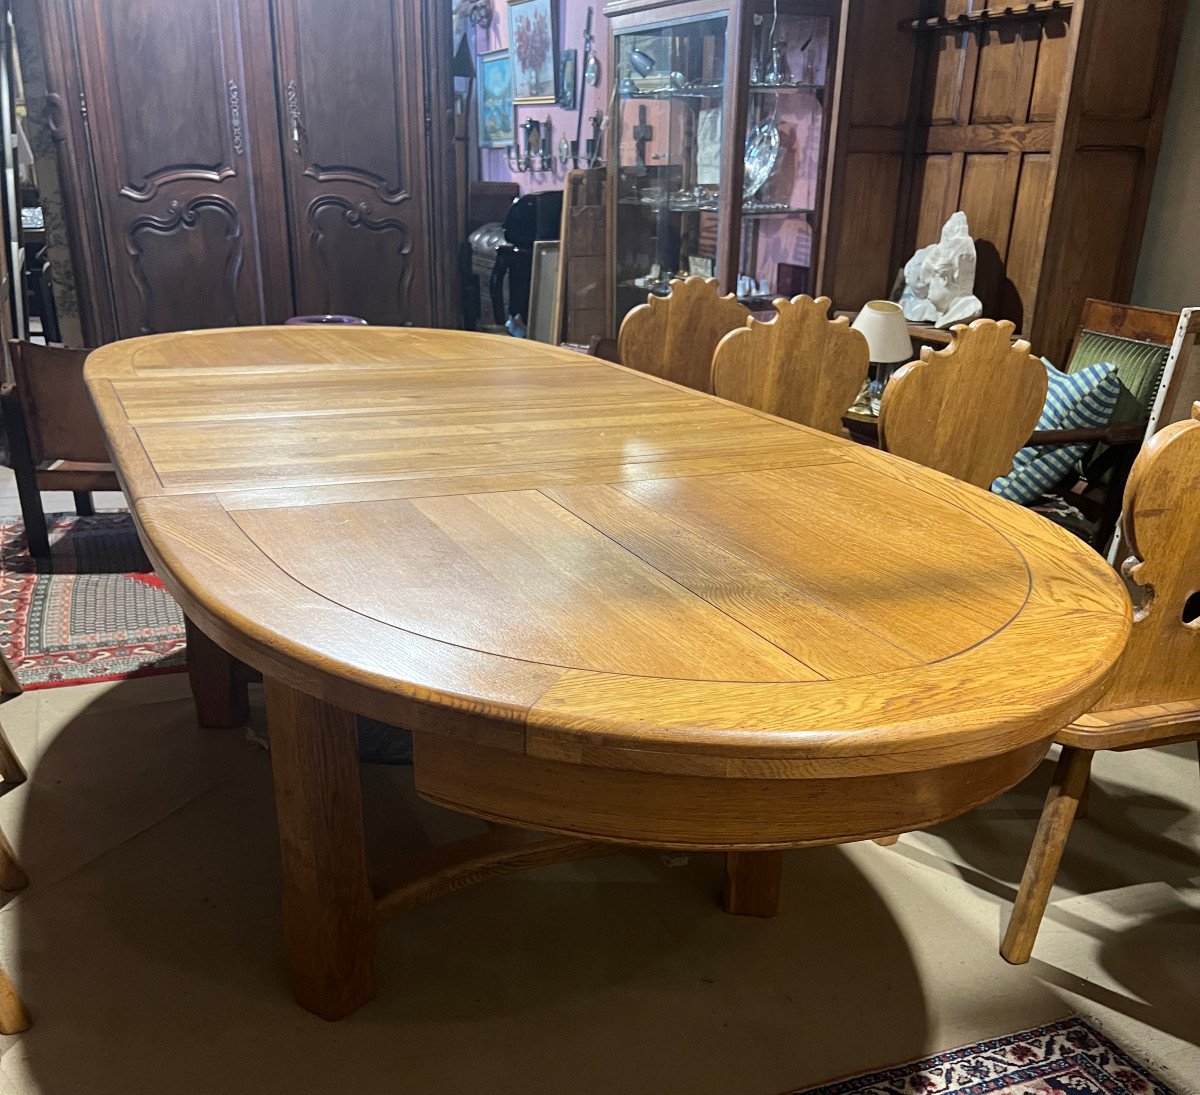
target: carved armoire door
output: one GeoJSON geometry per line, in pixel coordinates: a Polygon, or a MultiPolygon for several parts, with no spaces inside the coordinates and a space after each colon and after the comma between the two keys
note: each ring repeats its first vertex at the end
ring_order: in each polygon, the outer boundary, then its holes
{"type": "MultiPolygon", "coordinates": [[[[44,0],[58,11],[43,26],[65,17],[73,23],[83,129],[90,150],[106,260],[95,296],[103,315],[96,334],[103,340],[191,328],[282,322],[292,312],[285,219],[280,182],[278,120],[270,68],[271,44],[268,0],[44,0]]],[[[63,86],[69,90],[74,80],[64,72],[63,86]]],[[[68,98],[61,109],[76,109],[68,98]]]]}
{"type": "Polygon", "coordinates": [[[428,200],[426,52],[433,38],[422,33],[425,5],[414,0],[356,0],[352,3],[332,3],[327,0],[275,0],[277,62],[284,138],[283,161],[287,187],[297,310],[301,313],[343,313],[359,316],[375,324],[432,326],[435,316],[431,253],[432,226],[428,200]]]}

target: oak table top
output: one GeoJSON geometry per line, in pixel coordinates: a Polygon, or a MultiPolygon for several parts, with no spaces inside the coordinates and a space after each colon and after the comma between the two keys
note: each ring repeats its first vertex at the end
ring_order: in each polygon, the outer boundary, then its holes
{"type": "Polygon", "coordinates": [[[952,816],[1001,793],[1035,767],[1051,738],[1099,697],[1128,635],[1131,608],[1120,581],[1098,555],[1042,518],[980,490],[902,460],[592,358],[525,341],[452,331],[271,327],[156,336],[109,345],[91,354],[86,372],[131,509],[156,569],[202,636],[268,677],[270,725],[299,723],[297,775],[276,771],[277,781],[301,777],[315,796],[333,778],[308,725],[344,725],[333,712],[356,711],[413,729],[417,788],[428,798],[489,819],[578,841],[759,851],[889,834],[952,816]]]}

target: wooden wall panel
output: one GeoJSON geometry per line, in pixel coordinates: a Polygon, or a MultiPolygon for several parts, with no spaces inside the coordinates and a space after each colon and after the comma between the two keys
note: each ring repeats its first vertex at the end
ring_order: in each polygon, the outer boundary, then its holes
{"type": "Polygon", "coordinates": [[[1139,148],[1084,150],[1074,154],[1057,207],[1060,245],[1048,256],[1040,290],[1033,332],[1035,339],[1034,349],[1056,361],[1064,360],[1083,302],[1088,296],[1117,301],[1124,296],[1119,282],[1128,226],[1145,156],[1139,148]]]}
{"type": "Polygon", "coordinates": [[[928,86],[923,99],[922,121],[931,125],[951,125],[959,121],[963,105],[963,89],[970,85],[977,53],[977,39],[973,33],[962,31],[932,34],[928,40],[933,54],[928,67],[928,86]]]}
{"type": "Polygon", "coordinates": [[[976,124],[1010,124],[1024,122],[1027,117],[1038,54],[1040,29],[1035,21],[990,26],[984,31],[985,39],[979,55],[975,86],[971,107],[971,121],[976,124]]]}
{"type": "Polygon", "coordinates": [[[964,211],[976,242],[977,262],[975,293],[983,303],[985,316],[999,318],[1009,318],[1001,313],[1006,275],[1005,265],[1020,172],[1020,154],[969,154],[965,158],[962,188],[959,206],[964,211]]]}
{"type": "Polygon", "coordinates": [[[1110,118],[1140,119],[1149,116],[1154,105],[1156,76],[1161,46],[1160,37],[1165,13],[1165,0],[1140,0],[1135,4],[1100,1],[1089,14],[1093,21],[1091,36],[1093,46],[1082,72],[1082,110],[1084,114],[1110,118]]]}
{"type": "Polygon", "coordinates": [[[856,60],[859,70],[849,84],[847,96],[849,126],[871,126],[904,127],[908,117],[912,76],[917,40],[915,35],[898,33],[897,26],[899,20],[912,12],[913,0],[870,0],[870,10],[849,21],[847,32],[847,56],[856,60]],[[887,58],[887,64],[874,64],[867,72],[861,59],[887,58]]]}
{"type": "Polygon", "coordinates": [[[957,207],[958,193],[949,193],[952,164],[951,155],[928,155],[917,161],[916,206],[916,227],[913,239],[913,249],[933,243],[939,238],[942,226],[957,207]]]}
{"type": "Polygon", "coordinates": [[[1052,162],[1049,154],[1028,154],[1023,157],[1015,204],[1006,265],[1007,282],[1001,305],[1002,314],[1013,321],[1021,332],[1027,330],[1026,321],[1036,294],[1044,249],[1052,162]]]}
{"type": "Polygon", "coordinates": [[[1054,16],[1043,19],[1043,33],[1038,52],[1028,120],[1032,122],[1043,121],[1052,122],[1056,120],[1062,100],[1062,92],[1068,69],[1070,50],[1070,18],[1054,16]]]}
{"type": "Polygon", "coordinates": [[[832,296],[838,308],[858,310],[867,300],[888,296],[895,271],[889,269],[891,244],[897,228],[902,160],[902,156],[882,153],[857,153],[846,156],[843,186],[844,215],[841,219],[832,242],[833,252],[838,259],[831,281],[822,291],[832,296]]]}

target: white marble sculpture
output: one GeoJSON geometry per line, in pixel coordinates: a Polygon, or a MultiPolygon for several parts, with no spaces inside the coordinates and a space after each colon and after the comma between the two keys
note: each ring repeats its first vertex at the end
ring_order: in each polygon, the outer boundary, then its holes
{"type": "Polygon", "coordinates": [[[930,324],[943,329],[981,317],[983,311],[982,303],[973,293],[976,264],[976,252],[965,214],[959,210],[944,225],[939,243],[919,249],[904,267],[905,287],[900,301],[905,317],[909,322],[930,324]]]}

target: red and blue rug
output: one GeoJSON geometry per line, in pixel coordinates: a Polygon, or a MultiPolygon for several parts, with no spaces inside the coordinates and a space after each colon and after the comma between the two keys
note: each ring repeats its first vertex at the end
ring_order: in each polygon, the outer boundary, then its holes
{"type": "Polygon", "coordinates": [[[919,1061],[795,1092],[788,1095],[1174,1095],[1169,1087],[1080,1018],[1075,1018],[942,1053],[919,1061]]]}
{"type": "Polygon", "coordinates": [[[26,552],[24,528],[20,519],[0,518],[0,641],[24,688],[34,689],[182,671],[186,667],[183,613],[153,574],[128,513],[110,513],[87,517],[47,515],[53,559],[37,562],[26,552]]]}

